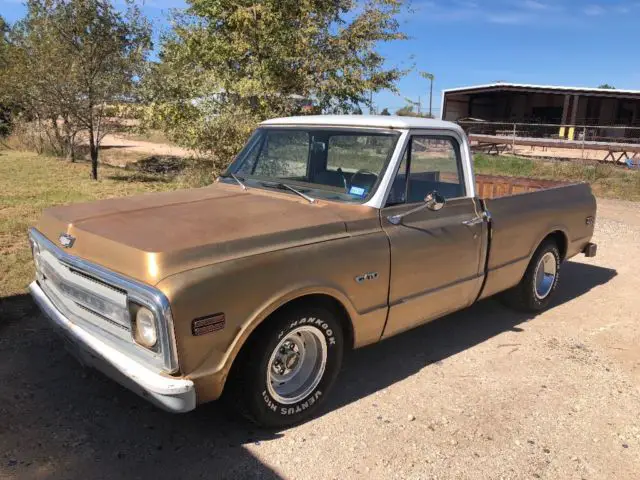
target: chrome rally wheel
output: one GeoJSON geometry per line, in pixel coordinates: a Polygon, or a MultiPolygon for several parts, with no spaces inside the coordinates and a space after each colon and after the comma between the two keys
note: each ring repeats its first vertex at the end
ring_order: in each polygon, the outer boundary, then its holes
{"type": "Polygon", "coordinates": [[[558,285],[562,258],[556,240],[547,238],[538,248],[534,254],[519,284],[508,290],[501,293],[499,298],[507,305],[518,310],[528,312],[540,312],[549,306],[558,285]]]}
{"type": "Polygon", "coordinates": [[[555,283],[557,272],[557,262],[556,258],[552,252],[548,251],[540,258],[535,271],[535,292],[538,299],[543,300],[549,295],[555,283]]]}
{"type": "Polygon", "coordinates": [[[318,385],[324,373],[327,359],[327,342],[324,335],[318,328],[311,326],[303,326],[295,329],[285,336],[271,353],[267,368],[267,387],[270,394],[277,402],[287,405],[294,404],[307,397],[318,385]]]}
{"type": "Polygon", "coordinates": [[[340,314],[330,305],[323,304],[317,305],[300,302],[275,313],[256,329],[245,346],[230,379],[230,387],[227,397],[241,413],[254,422],[264,427],[281,428],[298,424],[314,416],[327,397],[340,371],[345,345],[343,326],[340,314]]]}

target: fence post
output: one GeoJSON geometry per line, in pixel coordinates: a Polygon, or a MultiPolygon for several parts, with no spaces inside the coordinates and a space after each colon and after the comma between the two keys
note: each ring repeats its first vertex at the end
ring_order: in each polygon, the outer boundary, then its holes
{"type": "Polygon", "coordinates": [[[516,123],[514,123],[513,126],[513,130],[512,147],[512,153],[516,154],[515,153],[515,147],[516,129],[516,123]]]}

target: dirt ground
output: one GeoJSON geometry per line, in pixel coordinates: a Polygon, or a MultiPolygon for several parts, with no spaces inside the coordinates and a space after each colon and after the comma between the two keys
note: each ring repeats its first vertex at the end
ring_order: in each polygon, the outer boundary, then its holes
{"type": "Polygon", "coordinates": [[[157,156],[173,156],[186,158],[187,157],[193,156],[193,152],[184,148],[162,142],[155,142],[129,138],[123,135],[108,134],[104,138],[100,147],[106,151],[115,151],[115,161],[107,157],[106,162],[118,166],[124,166],[130,161],[135,161],[138,157],[157,156]]]}
{"type": "Polygon", "coordinates": [[[522,479],[638,479],[640,468],[640,204],[601,200],[596,237],[600,252],[595,259],[577,258],[563,266],[559,289],[552,308],[535,318],[517,314],[490,300],[387,341],[350,354],[324,415],[301,426],[280,432],[261,431],[229,415],[218,403],[184,415],[172,415],[158,410],[96,372],[83,370],[65,350],[25,295],[4,299],[12,315],[0,319],[0,478],[110,478],[292,478],[522,479]]]}

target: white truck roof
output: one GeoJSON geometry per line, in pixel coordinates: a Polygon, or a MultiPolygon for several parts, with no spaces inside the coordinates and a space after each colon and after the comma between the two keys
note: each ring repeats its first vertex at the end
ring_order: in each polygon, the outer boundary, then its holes
{"type": "Polygon", "coordinates": [[[267,126],[282,125],[339,126],[384,128],[399,129],[437,129],[460,130],[460,127],[454,123],[445,121],[418,117],[374,115],[312,115],[308,116],[297,116],[278,118],[267,120],[260,124],[267,126]]]}

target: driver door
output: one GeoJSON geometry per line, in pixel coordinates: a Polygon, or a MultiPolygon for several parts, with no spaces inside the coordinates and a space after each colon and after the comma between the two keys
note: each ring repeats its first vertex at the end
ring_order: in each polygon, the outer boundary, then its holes
{"type": "Polygon", "coordinates": [[[389,314],[383,337],[390,336],[469,305],[474,301],[481,287],[482,261],[484,253],[485,223],[476,221],[482,211],[474,198],[466,195],[459,142],[453,137],[444,136],[415,135],[411,137],[389,196],[388,206],[381,210],[381,223],[390,240],[391,252],[391,271],[389,301],[389,314]],[[440,211],[425,209],[408,215],[397,225],[391,223],[387,218],[405,213],[424,203],[424,196],[435,190],[446,198],[446,203],[440,211]]]}

